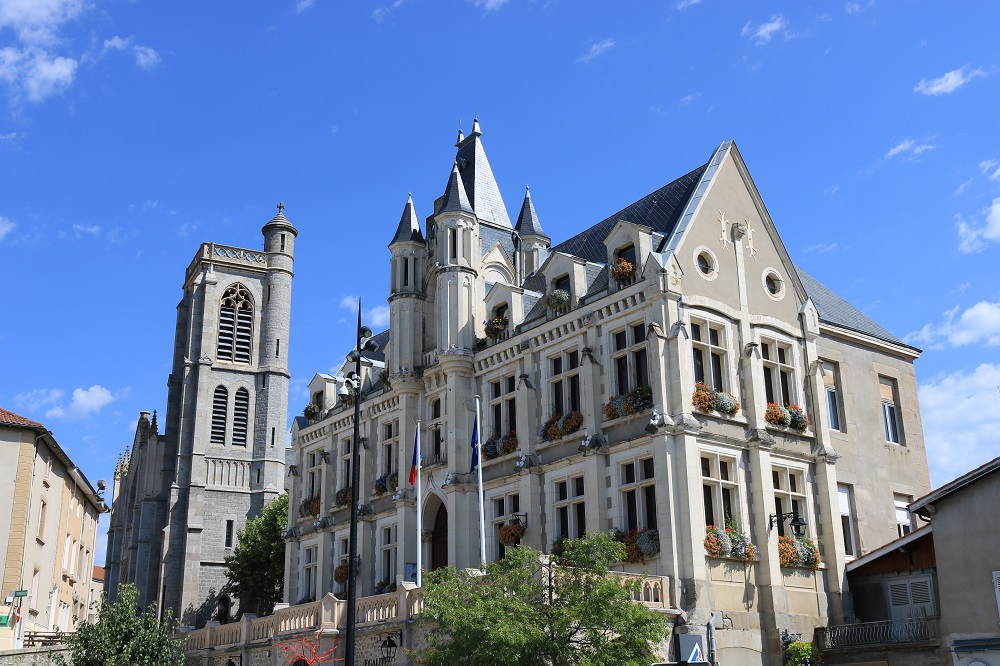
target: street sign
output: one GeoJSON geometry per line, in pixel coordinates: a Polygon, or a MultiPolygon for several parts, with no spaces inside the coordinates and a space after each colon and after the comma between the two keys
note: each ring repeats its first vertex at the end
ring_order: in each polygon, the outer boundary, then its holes
{"type": "Polygon", "coordinates": [[[28,591],[26,590],[17,590],[13,593],[15,598],[22,597],[27,597],[28,595],[28,591]]]}

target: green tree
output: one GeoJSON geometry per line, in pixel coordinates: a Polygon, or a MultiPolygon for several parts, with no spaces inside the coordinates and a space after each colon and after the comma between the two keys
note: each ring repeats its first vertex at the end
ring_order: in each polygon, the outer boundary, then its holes
{"type": "MultiPolygon", "coordinates": [[[[137,606],[138,590],[133,584],[125,584],[120,587],[117,600],[113,602],[102,599],[96,624],[89,624],[83,619],[78,621],[74,633],[66,638],[73,666],[182,666],[185,662],[181,649],[181,642],[173,637],[177,623],[169,609],[165,612],[162,620],[158,619],[155,603],[148,606],[144,612],[140,613],[137,606]]],[[[61,654],[55,657],[57,664],[65,664],[61,654]]]]}
{"type": "Polygon", "coordinates": [[[238,543],[231,556],[225,558],[226,575],[229,582],[229,590],[240,599],[243,612],[253,612],[260,616],[272,614],[275,603],[281,601],[283,594],[285,543],[281,533],[288,520],[288,494],[282,494],[264,508],[260,516],[248,521],[244,529],[237,531],[238,543]]]}
{"type": "Polygon", "coordinates": [[[427,646],[412,653],[421,664],[448,666],[463,664],[474,666],[512,665],[519,666],[595,666],[605,664],[649,666],[654,645],[668,634],[664,617],[631,598],[640,581],[624,579],[609,571],[610,564],[623,560],[624,547],[607,534],[588,534],[585,538],[566,542],[558,567],[547,565],[541,552],[525,547],[510,549],[503,561],[488,564],[483,571],[458,571],[453,566],[428,573],[424,580],[422,622],[432,623],[427,646]]]}

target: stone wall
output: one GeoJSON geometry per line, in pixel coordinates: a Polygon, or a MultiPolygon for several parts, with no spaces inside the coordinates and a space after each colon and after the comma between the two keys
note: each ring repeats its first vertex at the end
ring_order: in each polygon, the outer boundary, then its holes
{"type": "Polygon", "coordinates": [[[27,648],[19,650],[8,650],[0,651],[0,666],[49,666],[55,663],[53,656],[60,653],[69,665],[71,661],[67,649],[60,647],[41,647],[39,648],[27,648]]]}

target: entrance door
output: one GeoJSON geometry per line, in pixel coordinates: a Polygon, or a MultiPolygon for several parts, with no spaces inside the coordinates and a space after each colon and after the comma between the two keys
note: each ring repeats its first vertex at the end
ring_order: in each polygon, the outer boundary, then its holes
{"type": "Polygon", "coordinates": [[[435,570],[447,566],[448,562],[448,526],[447,511],[444,505],[440,505],[435,518],[431,543],[431,570],[435,570]]]}

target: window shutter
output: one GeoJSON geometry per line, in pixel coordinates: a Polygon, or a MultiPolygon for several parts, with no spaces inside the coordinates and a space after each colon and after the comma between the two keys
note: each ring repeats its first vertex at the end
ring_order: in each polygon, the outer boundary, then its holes
{"type": "Polygon", "coordinates": [[[248,413],[249,409],[249,395],[247,390],[241,387],[236,393],[234,406],[233,439],[233,445],[239,445],[246,446],[247,442],[248,413]]]}
{"type": "Polygon", "coordinates": [[[910,590],[907,581],[895,581],[888,583],[889,598],[890,606],[890,618],[893,620],[905,619],[910,616],[910,590]]]}
{"type": "Polygon", "coordinates": [[[211,432],[211,443],[225,444],[227,412],[228,406],[228,390],[223,386],[218,386],[215,390],[213,400],[211,432]]]}

